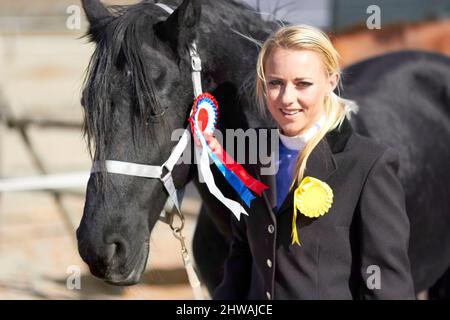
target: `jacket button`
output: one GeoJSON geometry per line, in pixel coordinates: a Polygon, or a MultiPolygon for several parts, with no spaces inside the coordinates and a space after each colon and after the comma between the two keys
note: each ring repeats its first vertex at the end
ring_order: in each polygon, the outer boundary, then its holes
{"type": "Polygon", "coordinates": [[[269,259],[267,259],[267,265],[270,269],[272,266],[272,261],[269,259]]]}
{"type": "Polygon", "coordinates": [[[274,226],[275,225],[270,224],[268,227],[268,232],[271,234],[273,234],[275,229],[274,226]]]}
{"type": "Polygon", "coordinates": [[[268,292],[266,292],[267,299],[270,300],[271,300],[271,294],[268,292]]]}

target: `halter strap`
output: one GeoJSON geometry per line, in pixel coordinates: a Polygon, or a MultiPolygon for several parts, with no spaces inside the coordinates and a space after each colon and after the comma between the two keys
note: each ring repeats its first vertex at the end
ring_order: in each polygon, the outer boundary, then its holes
{"type": "MultiPolygon", "coordinates": [[[[171,173],[175,165],[179,160],[189,141],[189,131],[186,129],[183,134],[178,143],[174,148],[168,159],[164,164],[160,166],[146,165],[128,162],[112,160],[105,160],[105,170],[110,173],[149,178],[155,178],[160,180],[164,184],[165,188],[173,203],[177,209],[177,213],[180,214],[180,203],[179,198],[182,198],[182,194],[178,194],[173,182],[173,179],[171,173]],[[167,173],[163,175],[165,167],[167,173]]],[[[91,173],[100,172],[102,163],[98,161],[95,161],[92,168],[91,173]]],[[[170,223],[168,216],[164,213],[162,216],[165,223],[170,223]]]]}
{"type": "Polygon", "coordinates": [[[171,14],[175,11],[172,8],[167,5],[163,3],[157,2],[159,3],[154,3],[154,4],[170,14],[171,14]]]}

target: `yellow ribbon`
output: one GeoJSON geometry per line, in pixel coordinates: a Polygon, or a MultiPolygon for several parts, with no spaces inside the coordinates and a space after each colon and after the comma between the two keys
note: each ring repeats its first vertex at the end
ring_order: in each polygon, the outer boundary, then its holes
{"type": "Polygon", "coordinates": [[[333,192],[329,185],[318,179],[311,177],[305,177],[297,188],[294,193],[294,207],[291,238],[292,238],[292,244],[296,243],[301,246],[298,236],[296,221],[297,219],[297,209],[304,215],[310,218],[316,218],[323,215],[328,212],[332,205],[333,201],[333,192]]]}

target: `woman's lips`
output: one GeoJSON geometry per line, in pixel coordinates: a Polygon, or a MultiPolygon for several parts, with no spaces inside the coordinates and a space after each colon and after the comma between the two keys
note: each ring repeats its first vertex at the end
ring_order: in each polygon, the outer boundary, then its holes
{"type": "Polygon", "coordinates": [[[283,116],[286,118],[290,119],[295,118],[301,114],[302,112],[303,114],[303,109],[289,110],[284,109],[279,109],[283,116]]]}

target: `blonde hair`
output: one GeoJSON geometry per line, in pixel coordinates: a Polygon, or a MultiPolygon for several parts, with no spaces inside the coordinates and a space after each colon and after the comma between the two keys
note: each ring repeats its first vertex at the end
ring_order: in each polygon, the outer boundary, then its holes
{"type": "MultiPolygon", "coordinates": [[[[340,76],[339,55],[326,34],[319,30],[313,27],[304,25],[283,27],[265,41],[259,53],[257,64],[256,91],[256,97],[259,109],[264,115],[267,111],[266,102],[266,91],[265,64],[273,48],[294,49],[292,50],[304,49],[311,50],[319,54],[328,75],[336,73],[340,76]]],[[[319,131],[310,139],[301,153],[298,157],[295,172],[295,178],[290,187],[299,184],[303,178],[308,158],[321,139],[328,133],[341,125],[350,109],[346,107],[346,100],[341,98],[332,91],[324,100],[324,108],[326,115],[326,120],[319,131]]]]}

